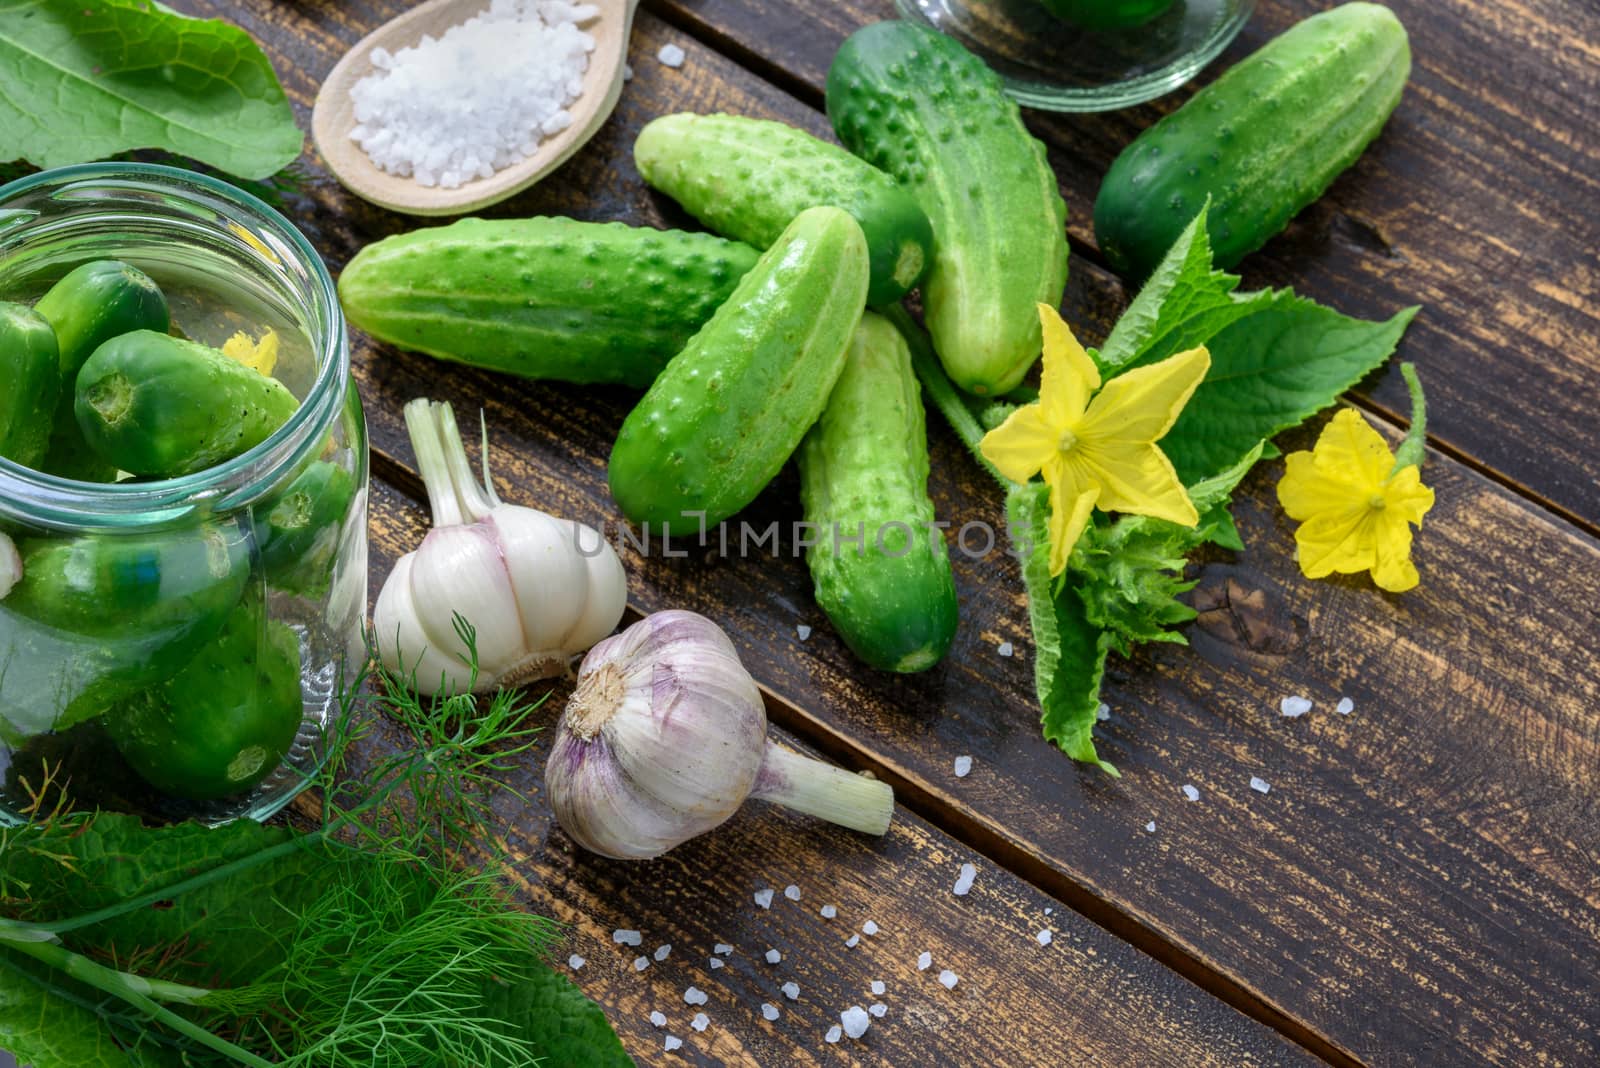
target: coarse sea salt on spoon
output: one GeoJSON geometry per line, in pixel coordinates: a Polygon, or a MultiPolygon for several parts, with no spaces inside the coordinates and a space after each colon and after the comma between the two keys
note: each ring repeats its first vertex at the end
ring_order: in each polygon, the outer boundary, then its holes
{"type": "Polygon", "coordinates": [[[427,0],[370,33],[353,47],[327,75],[313,109],[312,132],[318,150],[336,178],[347,190],[381,207],[410,214],[428,216],[462,214],[490,206],[530,186],[559,166],[591,138],[613,111],[621,90],[628,40],[638,0],[591,0],[600,13],[582,27],[595,40],[579,95],[564,109],[571,122],[543,140],[521,161],[452,189],[422,185],[413,178],[386,173],[350,135],[358,124],[352,92],[357,83],[374,72],[374,51],[380,58],[420,44],[425,36],[435,38],[490,9],[491,0],[427,0]]]}

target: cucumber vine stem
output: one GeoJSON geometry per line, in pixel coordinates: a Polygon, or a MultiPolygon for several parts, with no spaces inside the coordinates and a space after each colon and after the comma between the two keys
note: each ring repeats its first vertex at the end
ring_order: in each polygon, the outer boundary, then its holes
{"type": "Polygon", "coordinates": [[[895,306],[884,312],[905,338],[912,355],[913,367],[928,396],[980,465],[1008,492],[1014,484],[997,470],[982,454],[980,446],[985,430],[967,404],[962,394],[944,372],[925,334],[903,307],[895,306]]]}

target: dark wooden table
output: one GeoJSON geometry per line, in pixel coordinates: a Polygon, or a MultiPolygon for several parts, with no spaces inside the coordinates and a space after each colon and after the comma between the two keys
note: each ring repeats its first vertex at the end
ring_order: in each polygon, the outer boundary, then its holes
{"type": "MultiPolygon", "coordinates": [[[[636,609],[694,608],[724,623],[763,684],[780,734],[894,784],[902,807],[882,842],[770,811],[745,811],[723,829],[649,864],[608,863],[581,852],[549,822],[534,761],[522,783],[536,803],[506,816],[527,905],[571,923],[570,950],[588,958],[575,979],[606,1007],[641,1063],[872,1064],[1600,1064],[1600,443],[1594,420],[1600,401],[1600,10],[1591,2],[1511,6],[1482,0],[1393,0],[1416,54],[1411,84],[1383,135],[1317,206],[1243,265],[1246,288],[1283,284],[1351,313],[1377,318],[1413,302],[1425,305],[1400,354],[1420,366],[1431,396],[1429,479],[1439,499],[1417,544],[1422,587],[1392,598],[1363,580],[1309,582],[1294,569],[1290,527],[1272,497],[1281,462],[1263,465],[1245,485],[1238,514],[1248,549],[1200,565],[1192,643],[1111,662],[1100,745],[1125,773],[1119,781],[1075,765],[1039,738],[1021,584],[1009,559],[955,560],[964,620],[950,659],[928,675],[897,679],[863,669],[837,641],[812,599],[803,560],[627,559],[636,609]],[[823,1043],[842,1008],[882,1000],[889,1008],[860,1042],[823,1043]],[[637,973],[614,928],[634,928],[672,955],[637,973]],[[694,1033],[682,993],[692,983],[709,992],[709,1029],[694,1033]],[[1277,704],[1288,693],[1312,697],[1312,714],[1285,720],[1277,704]],[[978,869],[970,896],[950,892],[963,862],[978,869]],[[719,941],[738,947],[722,970],[707,965],[719,941]],[[769,911],[752,901],[763,886],[779,891],[769,911]],[[661,1052],[665,1031],[685,1039],[676,1055],[661,1052]],[[961,975],[953,991],[935,980],[945,967],[961,975]],[[962,753],[975,761],[966,779],[951,770],[962,753]],[[880,933],[846,946],[867,919],[880,933]]],[[[820,85],[837,43],[857,26],[892,15],[890,0],[647,0],[632,41],[633,80],[600,136],[552,179],[493,211],[681,227],[686,218],[640,183],[630,153],[639,126],[663,112],[721,110],[782,119],[826,136],[820,85]],[[671,41],[688,54],[677,71],[654,58],[671,41]]],[[[424,393],[489,412],[502,495],[594,523],[619,518],[605,488],[604,458],[633,397],[625,391],[532,384],[433,362],[356,338],[356,365],[373,441],[374,592],[395,556],[417,544],[427,518],[398,410],[424,393]]],[[[1184,97],[1096,118],[1031,114],[1067,196],[1073,252],[1065,313],[1083,337],[1099,341],[1130,295],[1094,249],[1089,209],[1100,175],[1130,137],[1184,97]]],[[[349,45],[406,5],[365,0],[183,0],[185,11],[233,18],[264,42],[304,121],[320,80],[349,45]]],[[[364,243],[418,225],[345,195],[307,149],[309,181],[290,209],[336,270],[364,243]]],[[[933,491],[941,516],[999,521],[997,493],[935,419],[933,491]]],[[[1205,78],[1327,2],[1264,0],[1250,27],[1205,78]]],[[[1363,383],[1348,400],[1398,430],[1405,392],[1392,366],[1363,383]]],[[[787,472],[746,513],[754,524],[798,516],[795,479],[787,472]]]]}

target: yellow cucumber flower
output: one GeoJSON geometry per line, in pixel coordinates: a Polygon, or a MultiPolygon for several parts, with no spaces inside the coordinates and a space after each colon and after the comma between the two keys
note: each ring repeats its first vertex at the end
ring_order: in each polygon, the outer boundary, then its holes
{"type": "Polygon", "coordinates": [[[1094,508],[1150,516],[1193,527],[1198,521],[1197,513],[1171,463],[1155,443],[1169,431],[1211,365],[1207,348],[1199,347],[1118,375],[1103,385],[1097,368],[1053,307],[1038,304],[1044,339],[1040,401],[1017,410],[979,442],[982,454],[1006,477],[1022,483],[1041,473],[1050,490],[1050,573],[1060,575],[1094,508]]]}
{"type": "Polygon", "coordinates": [[[221,351],[235,361],[264,375],[270,376],[275,368],[278,356],[279,338],[275,330],[268,328],[259,339],[252,340],[244,331],[235,332],[221,347],[221,351]]]}
{"type": "Polygon", "coordinates": [[[1354,409],[1341,409],[1321,433],[1313,449],[1287,455],[1285,472],[1276,489],[1279,500],[1289,517],[1301,523],[1295,534],[1300,568],[1309,579],[1333,574],[1369,571],[1379,588],[1400,593],[1417,585],[1420,576],[1410,558],[1412,539],[1411,523],[1420,528],[1422,519],[1434,502],[1433,490],[1421,484],[1419,464],[1399,466],[1383,438],[1354,409]]]}

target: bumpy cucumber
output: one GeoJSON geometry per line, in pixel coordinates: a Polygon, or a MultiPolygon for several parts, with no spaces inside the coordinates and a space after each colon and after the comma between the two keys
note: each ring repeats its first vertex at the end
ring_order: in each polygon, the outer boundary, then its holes
{"type": "Polygon", "coordinates": [[[351,324],[381,340],[436,357],[531,378],[647,387],[666,363],[711,316],[757,259],[757,250],[712,236],[555,218],[468,220],[388,238],[362,250],[346,267],[339,281],[340,298],[351,324]]]}
{"type": "Polygon", "coordinates": [[[259,596],[250,595],[230,614],[219,635],[173,677],[129,699],[103,717],[103,722],[125,760],[148,782],[169,795],[202,801],[247,791],[276,769],[296,738],[303,716],[298,639],[291,627],[266,619],[259,596]]]}
{"type": "Polygon", "coordinates": [[[0,603],[0,736],[61,729],[101,713],[111,704],[173,675],[207,642],[215,637],[242,594],[250,571],[249,536],[242,524],[231,521],[141,535],[87,535],[75,538],[25,538],[16,545],[22,560],[22,578],[0,603]]]}
{"type": "Polygon", "coordinates": [[[986,396],[1015,388],[1040,353],[1042,342],[1036,303],[1060,304],[1067,273],[1065,206],[1041,144],[1025,130],[1016,104],[1004,94],[999,77],[953,39],[924,26],[900,20],[868,25],[847,39],[834,59],[827,81],[827,111],[841,142],[860,157],[891,174],[914,195],[932,223],[936,253],[922,286],[925,315],[937,352],[951,378],[963,389],[986,396]]]}
{"type": "Polygon", "coordinates": [[[37,467],[45,455],[54,424],[61,384],[57,341],[49,323],[35,311],[23,305],[0,302],[0,456],[26,467],[37,467]]]}
{"type": "Polygon", "coordinates": [[[101,260],[80,265],[52,286],[34,307],[56,331],[61,365],[61,390],[50,447],[41,467],[49,473],[82,481],[109,481],[115,478],[119,467],[94,453],[86,444],[74,415],[74,384],[79,370],[96,349],[110,339],[139,329],[167,333],[171,324],[169,307],[163,293],[149,275],[121,261],[101,260]]]}
{"type": "Polygon", "coordinates": [[[1135,139],[1114,162],[1099,192],[1093,212],[1097,241],[1113,267],[1137,279],[1148,275],[1210,196],[1207,220],[1215,263],[1227,268],[1278,232],[1362,154],[1398,103],[1411,66],[1407,33],[1387,7],[1368,3],[1348,3],[1304,20],[1240,63],[1135,139]]]}
{"type": "Polygon", "coordinates": [[[97,349],[79,372],[76,390],[76,415],[85,439],[98,455],[137,475],[164,478],[193,473],[232,458],[264,441],[294,413],[300,403],[282,384],[206,346],[149,331],[136,331],[111,340],[97,349]]]}
{"type": "Polygon", "coordinates": [[[258,507],[254,528],[263,571],[270,586],[288,592],[312,595],[320,593],[330,579],[330,561],[337,550],[340,530],[356,492],[355,477],[345,468],[331,461],[317,461],[310,465],[279,494],[258,507]]]}
{"type": "Polygon", "coordinates": [[[610,490],[629,520],[689,528],[701,512],[707,524],[719,523],[749,503],[779,471],[823,409],[843,364],[850,338],[862,314],[868,278],[866,241],[854,218],[839,208],[816,206],[799,214],[701,331],[674,357],[624,422],[609,461],[610,490]]]}
{"type": "Polygon", "coordinates": [[[1152,20],[1173,6],[1174,0],[1039,0],[1056,17],[1081,27],[1093,30],[1115,30],[1136,27],[1152,20]]]}
{"type": "Polygon", "coordinates": [[[700,221],[718,233],[763,249],[770,246],[794,217],[809,206],[832,205],[852,213],[866,236],[871,272],[867,303],[876,306],[897,302],[918,283],[931,257],[933,237],[929,220],[914,198],[889,176],[847,152],[784,123],[740,116],[679,113],[657,118],[645,126],[634,143],[635,163],[646,182],[675,199],[700,221]]]}
{"type": "Polygon", "coordinates": [[[845,365],[820,419],[808,433],[798,453],[803,509],[819,540],[807,552],[817,600],[847,645],[870,666],[909,673],[929,668],[946,654],[957,625],[957,601],[944,536],[934,526],[934,506],[927,492],[929,463],[923,406],[907,343],[890,321],[868,311],[855,331],[845,365]]]}

